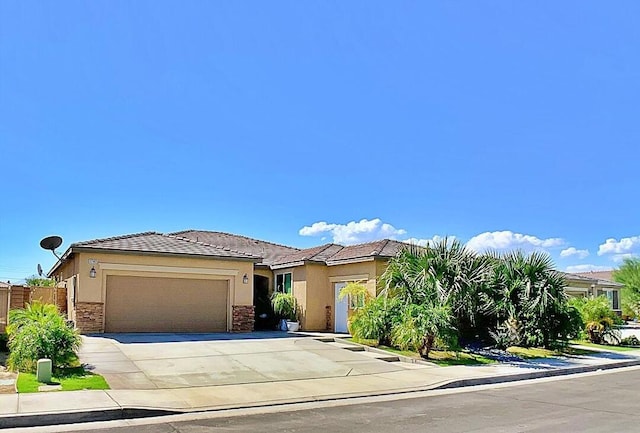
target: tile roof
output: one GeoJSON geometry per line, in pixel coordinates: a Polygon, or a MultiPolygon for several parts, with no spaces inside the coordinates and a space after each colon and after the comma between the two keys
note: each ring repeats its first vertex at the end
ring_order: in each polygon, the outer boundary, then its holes
{"type": "Polygon", "coordinates": [[[584,272],[574,273],[577,275],[600,280],[614,281],[612,276],[613,270],[609,270],[607,271],[594,271],[584,272]]]}
{"type": "Polygon", "coordinates": [[[601,274],[600,272],[586,273],[573,273],[559,272],[564,275],[566,279],[577,280],[582,281],[593,284],[597,284],[603,286],[618,286],[622,287],[623,285],[612,280],[608,279],[601,278],[599,274],[601,274]]]}
{"type": "Polygon", "coordinates": [[[279,258],[272,263],[273,266],[280,266],[288,264],[301,263],[307,261],[314,261],[323,263],[325,262],[336,253],[345,248],[344,246],[333,244],[326,244],[320,246],[301,250],[294,253],[279,258]]]}
{"type": "Polygon", "coordinates": [[[266,265],[270,265],[280,258],[289,255],[297,253],[300,249],[238,235],[220,232],[199,230],[186,230],[170,234],[210,244],[229,248],[236,251],[240,251],[255,256],[262,257],[262,263],[266,265]]]}
{"type": "Polygon", "coordinates": [[[249,259],[260,259],[255,255],[235,250],[225,246],[220,246],[214,245],[204,242],[197,241],[184,237],[153,232],[139,233],[93,240],[75,243],[70,246],[70,250],[77,249],[90,249],[169,254],[180,254],[213,257],[249,259]]]}
{"type": "Polygon", "coordinates": [[[591,278],[581,275],[573,273],[558,271],[558,273],[559,273],[565,277],[565,279],[581,281],[588,283],[594,283],[597,281],[595,278],[591,278]]]}
{"type": "Polygon", "coordinates": [[[373,257],[394,257],[400,250],[409,246],[408,244],[393,240],[385,239],[383,240],[360,244],[347,246],[343,248],[327,260],[327,264],[336,264],[340,262],[366,258],[373,257]]]}

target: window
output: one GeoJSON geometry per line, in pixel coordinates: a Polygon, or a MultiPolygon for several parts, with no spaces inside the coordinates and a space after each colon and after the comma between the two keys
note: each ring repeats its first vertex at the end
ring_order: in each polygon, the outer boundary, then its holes
{"type": "Polygon", "coordinates": [[[618,291],[614,290],[608,290],[610,291],[606,291],[607,298],[608,298],[612,309],[615,310],[621,309],[619,307],[619,295],[618,291]]]}
{"type": "Polygon", "coordinates": [[[359,294],[355,295],[349,295],[349,305],[351,310],[356,310],[360,308],[364,307],[365,301],[365,295],[363,294],[359,294]]]}
{"type": "Polygon", "coordinates": [[[292,273],[285,273],[276,275],[276,291],[290,294],[292,291],[292,273]]]}

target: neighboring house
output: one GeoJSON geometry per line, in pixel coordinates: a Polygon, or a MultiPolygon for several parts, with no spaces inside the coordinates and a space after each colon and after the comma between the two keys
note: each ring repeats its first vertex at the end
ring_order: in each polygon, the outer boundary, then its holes
{"type": "Polygon", "coordinates": [[[569,295],[582,297],[591,296],[605,296],[609,299],[612,309],[621,315],[621,290],[623,285],[611,280],[611,270],[606,272],[572,273],[563,273],[567,284],[565,290],[569,295]]]}
{"type": "Polygon", "coordinates": [[[308,330],[326,330],[345,332],[350,303],[348,299],[338,300],[339,290],[350,281],[362,282],[374,296],[378,281],[388,261],[406,244],[391,239],[346,247],[332,244],[303,250],[227,233],[189,230],[170,234],[150,232],[94,240],[72,244],[48,274],[67,289],[68,316],[81,332],[184,332],[249,331],[254,328],[256,301],[268,299],[273,291],[293,292],[300,306],[302,328],[308,330]]]}

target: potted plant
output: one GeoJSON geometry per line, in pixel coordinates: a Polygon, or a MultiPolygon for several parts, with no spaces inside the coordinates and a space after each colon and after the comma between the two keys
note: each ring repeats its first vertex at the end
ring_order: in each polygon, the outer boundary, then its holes
{"type": "Polygon", "coordinates": [[[280,319],[279,329],[295,332],[299,329],[298,310],[296,298],[292,294],[288,293],[277,292],[273,294],[271,301],[274,312],[280,319]]]}

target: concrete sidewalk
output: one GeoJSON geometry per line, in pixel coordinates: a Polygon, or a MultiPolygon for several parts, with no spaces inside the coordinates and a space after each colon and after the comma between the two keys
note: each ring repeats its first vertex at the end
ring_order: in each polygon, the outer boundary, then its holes
{"type": "Polygon", "coordinates": [[[392,363],[399,368],[388,371],[331,377],[320,377],[291,380],[280,380],[192,387],[156,389],[116,389],[101,391],[52,392],[48,393],[0,395],[0,427],[18,427],[150,416],[162,414],[229,409],[340,399],[355,397],[401,393],[521,380],[640,365],[640,353],[608,353],[536,361],[520,365],[497,364],[478,366],[435,367],[427,365],[404,363],[392,363]]]}

